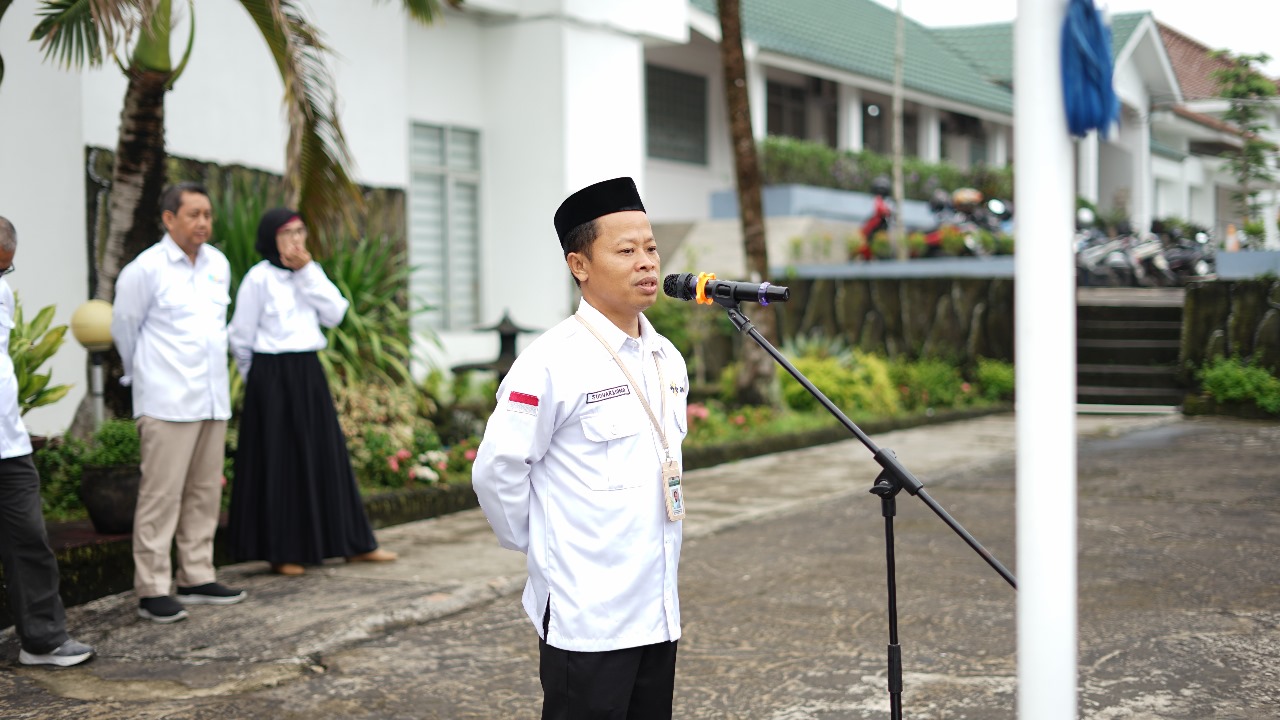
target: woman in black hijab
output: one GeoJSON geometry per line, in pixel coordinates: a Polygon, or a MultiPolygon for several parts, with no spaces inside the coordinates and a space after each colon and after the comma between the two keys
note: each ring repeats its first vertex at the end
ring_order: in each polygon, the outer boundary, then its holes
{"type": "Polygon", "coordinates": [[[265,212],[258,227],[256,248],[264,259],[247,272],[238,289],[235,313],[228,327],[231,351],[246,384],[232,492],[228,533],[231,552],[238,561],[267,560],[276,574],[303,575],[305,564],[316,564],[331,556],[379,563],[396,559],[396,554],[379,549],[365,513],[329,388],[317,354],[327,344],[321,328],[340,324],[349,304],[306,249],[307,229],[299,213],[284,207],[265,212]]]}

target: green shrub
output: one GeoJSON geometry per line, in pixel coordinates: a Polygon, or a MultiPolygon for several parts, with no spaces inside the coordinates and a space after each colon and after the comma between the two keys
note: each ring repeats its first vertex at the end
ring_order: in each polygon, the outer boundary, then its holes
{"type": "Polygon", "coordinates": [[[29,323],[25,321],[19,294],[14,291],[14,326],[9,334],[9,353],[18,387],[18,401],[21,415],[34,408],[51,404],[63,398],[72,389],[70,385],[49,386],[51,372],[37,372],[57,351],[64,342],[68,325],[50,326],[56,309],[54,305],[43,307],[29,323]]]}
{"type": "Polygon", "coordinates": [[[1268,370],[1251,363],[1246,363],[1237,357],[1216,359],[1203,367],[1197,372],[1197,377],[1204,391],[1219,402],[1235,402],[1252,403],[1267,413],[1280,414],[1280,380],[1268,370]]]}
{"type": "Polygon", "coordinates": [[[117,418],[104,421],[95,433],[83,460],[84,465],[140,465],[140,439],[136,425],[132,419],[117,418]]]}
{"type": "MultiPolygon", "coordinates": [[[[822,143],[781,136],[768,136],[760,145],[761,176],[765,184],[802,184],[863,192],[869,192],[873,181],[877,176],[892,176],[892,157],[868,151],[839,151],[822,143]]],[[[986,197],[1013,198],[1012,168],[995,168],[979,165],[965,171],[947,163],[931,163],[914,157],[904,159],[903,171],[904,193],[910,199],[927,200],[935,189],[952,189],[960,187],[975,187],[986,197]]]]}
{"type": "Polygon", "coordinates": [[[51,438],[48,443],[33,454],[33,461],[41,479],[41,493],[44,513],[48,518],[61,521],[84,518],[86,512],[80,500],[79,491],[82,468],[87,465],[136,465],[140,463],[140,445],[136,426],[131,419],[113,419],[103,422],[88,443],[69,436],[51,438]]]}
{"type": "Polygon", "coordinates": [[[996,402],[1012,400],[1014,396],[1015,386],[1015,371],[1012,365],[998,360],[979,358],[975,372],[975,379],[977,386],[977,393],[983,398],[989,401],[996,402]]]}
{"type": "Polygon", "coordinates": [[[794,359],[803,358],[809,359],[822,358],[834,358],[844,365],[851,366],[854,361],[853,352],[842,338],[824,335],[819,332],[812,332],[804,335],[798,335],[785,342],[781,349],[784,355],[794,359]]]}
{"type": "MultiPolygon", "coordinates": [[[[796,358],[792,363],[804,375],[840,409],[847,415],[856,410],[877,415],[892,415],[900,410],[897,392],[890,376],[887,362],[875,356],[854,351],[852,364],[846,364],[835,358],[796,358]]],[[[821,409],[820,403],[801,385],[789,377],[783,379],[782,393],[785,404],[795,411],[810,411],[821,409]]]]}
{"type": "Polygon", "coordinates": [[[54,437],[33,454],[33,461],[41,480],[40,488],[44,514],[53,520],[68,520],[84,517],[86,513],[79,496],[79,486],[84,457],[88,450],[88,445],[75,437],[54,437]]]}
{"type": "MultiPolygon", "coordinates": [[[[318,259],[326,274],[351,304],[341,324],[335,328],[326,328],[327,347],[319,355],[330,379],[340,384],[357,384],[374,381],[392,384],[407,383],[413,381],[408,366],[410,355],[410,321],[426,307],[407,296],[410,271],[406,251],[391,239],[384,238],[325,243],[333,248],[331,256],[318,259]]],[[[432,334],[424,338],[438,345],[438,338],[432,334]]]]}
{"type": "Polygon", "coordinates": [[[802,413],[762,406],[750,406],[729,408],[717,400],[705,403],[689,402],[686,412],[689,432],[681,446],[686,449],[728,442],[739,442],[832,426],[837,422],[824,408],[816,412],[802,413]]]}
{"type": "Polygon", "coordinates": [[[938,359],[924,359],[915,361],[901,361],[891,364],[891,376],[900,393],[903,409],[912,412],[937,408],[948,408],[963,407],[973,399],[971,386],[965,382],[958,368],[952,364],[938,359]]]}

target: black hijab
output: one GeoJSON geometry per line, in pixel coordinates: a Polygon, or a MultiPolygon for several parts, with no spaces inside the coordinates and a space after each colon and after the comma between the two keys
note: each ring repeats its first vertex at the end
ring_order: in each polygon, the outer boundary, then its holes
{"type": "Polygon", "coordinates": [[[258,227],[255,248],[263,257],[274,266],[282,269],[293,270],[282,264],[277,243],[277,233],[279,229],[295,218],[302,218],[297,211],[287,208],[279,207],[268,210],[263,214],[258,227]]]}

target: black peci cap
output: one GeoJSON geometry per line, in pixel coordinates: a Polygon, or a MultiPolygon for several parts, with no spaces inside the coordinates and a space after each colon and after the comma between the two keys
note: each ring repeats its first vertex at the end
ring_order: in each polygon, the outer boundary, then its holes
{"type": "Polygon", "coordinates": [[[577,191],[564,200],[554,215],[554,223],[563,250],[567,236],[574,228],[608,214],[627,211],[645,211],[635,183],[631,177],[619,177],[594,184],[577,191]]]}

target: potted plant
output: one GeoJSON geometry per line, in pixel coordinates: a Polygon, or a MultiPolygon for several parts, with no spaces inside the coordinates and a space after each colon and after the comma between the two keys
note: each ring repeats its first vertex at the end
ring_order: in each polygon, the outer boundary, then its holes
{"type": "MultiPolygon", "coordinates": [[[[14,292],[14,324],[9,337],[9,352],[18,386],[18,399],[20,411],[23,416],[33,408],[51,404],[63,398],[72,387],[68,385],[49,386],[50,372],[37,372],[60,348],[65,339],[66,325],[50,327],[56,308],[52,305],[42,308],[28,324],[25,320],[19,294],[14,292]]],[[[33,450],[43,446],[45,438],[38,436],[32,436],[33,450]]]]}
{"type": "Polygon", "coordinates": [[[104,422],[96,432],[83,459],[80,486],[80,496],[96,531],[105,534],[124,534],[132,531],[141,474],[140,467],[140,442],[136,426],[131,419],[113,419],[104,422]]]}

